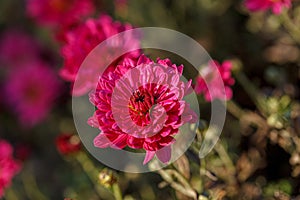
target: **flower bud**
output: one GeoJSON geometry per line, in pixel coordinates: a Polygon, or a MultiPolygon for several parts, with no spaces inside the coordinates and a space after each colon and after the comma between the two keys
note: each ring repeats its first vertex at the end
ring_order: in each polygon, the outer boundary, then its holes
{"type": "Polygon", "coordinates": [[[104,169],[100,172],[98,177],[99,179],[100,184],[107,188],[109,188],[115,183],[116,183],[117,180],[115,176],[112,171],[107,169],[106,167],[105,169],[104,169]]]}

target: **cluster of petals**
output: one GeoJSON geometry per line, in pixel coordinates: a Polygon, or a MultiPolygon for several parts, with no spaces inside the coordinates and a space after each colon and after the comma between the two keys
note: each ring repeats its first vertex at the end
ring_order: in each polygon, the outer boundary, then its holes
{"type": "Polygon", "coordinates": [[[20,170],[21,168],[21,163],[13,158],[13,149],[11,145],[6,141],[1,139],[0,142],[0,198],[3,197],[4,193],[6,188],[10,186],[13,178],[20,170]]]}
{"type": "MultiPolygon", "coordinates": [[[[81,24],[76,27],[65,32],[64,35],[66,41],[65,42],[61,49],[61,53],[64,60],[64,65],[60,72],[61,77],[65,80],[74,83],[79,69],[84,60],[93,49],[102,42],[108,38],[119,33],[134,28],[129,24],[123,24],[117,21],[113,21],[111,17],[107,15],[103,14],[99,18],[95,19],[89,19],[85,21],[85,23],[81,24]]],[[[94,83],[97,82],[98,77],[94,75],[99,71],[98,67],[106,68],[108,66],[101,66],[101,62],[95,69],[91,67],[87,70],[83,69],[82,76],[86,78],[82,82],[81,86],[73,88],[73,95],[80,96],[78,95],[86,94],[91,88],[95,87],[94,83]]],[[[106,51],[98,53],[98,62],[105,59],[105,57],[109,57],[111,51],[115,51],[115,55],[119,48],[126,48],[123,46],[135,46],[139,47],[139,39],[133,37],[123,41],[114,41],[111,48],[107,47],[106,51]]],[[[132,59],[138,57],[138,51],[128,53],[120,57],[114,62],[118,62],[124,60],[124,58],[128,57],[132,59]]]]}
{"type": "Polygon", "coordinates": [[[207,65],[200,69],[201,71],[200,76],[197,78],[195,88],[195,92],[198,94],[203,94],[206,101],[210,102],[216,99],[226,100],[230,100],[232,97],[232,91],[231,87],[234,83],[235,81],[232,77],[231,72],[232,66],[233,66],[231,61],[225,61],[221,64],[220,64],[216,61],[210,61],[207,65]]]}
{"type": "Polygon", "coordinates": [[[137,61],[128,61],[106,70],[99,79],[96,90],[90,96],[90,101],[95,105],[96,109],[94,115],[90,118],[88,122],[91,126],[98,127],[101,132],[94,140],[95,147],[104,148],[109,147],[117,149],[122,149],[127,146],[133,149],[144,149],[146,153],[144,164],[150,161],[156,155],[159,160],[166,164],[171,158],[171,146],[175,141],[174,136],[178,134],[181,126],[187,123],[195,123],[197,120],[197,115],[191,110],[189,104],[182,99],[192,91],[191,80],[186,83],[180,80],[183,70],[183,65],[177,66],[168,59],[158,59],[154,62],[142,54],[137,61]]]}
{"type": "Polygon", "coordinates": [[[283,9],[287,9],[291,7],[291,0],[246,0],[245,3],[246,8],[251,11],[253,12],[258,11],[265,11],[269,9],[271,9],[274,14],[279,14],[281,13],[283,9]]]}
{"type": "Polygon", "coordinates": [[[93,0],[27,0],[26,4],[27,8],[27,14],[32,18],[39,24],[45,26],[53,26],[55,27],[63,25],[64,26],[71,25],[78,22],[81,18],[89,16],[93,13],[95,9],[94,7],[93,0]]]}

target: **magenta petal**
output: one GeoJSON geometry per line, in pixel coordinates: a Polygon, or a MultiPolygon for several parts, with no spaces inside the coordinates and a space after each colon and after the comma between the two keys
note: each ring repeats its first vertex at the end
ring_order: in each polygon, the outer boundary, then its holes
{"type": "Polygon", "coordinates": [[[94,142],[94,146],[100,148],[105,148],[109,146],[111,142],[110,141],[106,136],[105,134],[101,133],[95,137],[94,142]]]}
{"type": "Polygon", "coordinates": [[[231,61],[227,60],[225,60],[222,65],[225,71],[227,71],[228,69],[228,71],[232,69],[233,65],[231,61]]]}
{"type": "Polygon", "coordinates": [[[272,8],[273,13],[277,15],[281,13],[282,11],[282,5],[281,4],[283,3],[274,3],[273,7],[272,8]]]}
{"type": "Polygon", "coordinates": [[[0,140],[0,157],[3,158],[7,158],[11,156],[13,152],[13,150],[10,144],[7,142],[3,140],[0,140]]]}
{"type": "Polygon", "coordinates": [[[89,101],[94,105],[96,105],[95,98],[95,92],[93,91],[91,92],[90,92],[88,96],[89,96],[89,101]]]}
{"type": "Polygon", "coordinates": [[[117,149],[122,149],[127,145],[127,141],[128,135],[126,134],[122,134],[118,136],[117,139],[116,139],[113,141],[111,142],[113,143],[111,147],[117,149]]]}
{"type": "Polygon", "coordinates": [[[184,66],[183,65],[179,65],[181,66],[177,66],[179,67],[177,68],[180,75],[182,75],[184,66]]]}
{"type": "Polygon", "coordinates": [[[155,155],[155,151],[146,151],[146,153],[143,163],[143,165],[147,164],[154,156],[155,155]]]}
{"type": "Polygon", "coordinates": [[[139,58],[137,62],[137,65],[144,64],[152,63],[150,62],[152,61],[143,54],[139,57],[139,58]]]}
{"type": "Polygon", "coordinates": [[[156,154],[158,158],[161,162],[165,164],[169,162],[171,158],[171,146],[169,145],[170,146],[165,146],[165,147],[157,151],[156,154]]]}
{"type": "Polygon", "coordinates": [[[127,140],[128,146],[132,147],[130,148],[138,149],[142,148],[144,140],[143,142],[143,139],[136,138],[131,136],[129,136],[127,140]]]}
{"type": "Polygon", "coordinates": [[[94,112],[94,115],[88,119],[87,123],[91,126],[97,128],[99,128],[99,123],[96,115],[94,112]]]}

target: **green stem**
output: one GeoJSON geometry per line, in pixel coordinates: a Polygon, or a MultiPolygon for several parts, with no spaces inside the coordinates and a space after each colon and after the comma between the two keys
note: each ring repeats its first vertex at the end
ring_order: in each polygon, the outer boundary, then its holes
{"type": "Polygon", "coordinates": [[[264,98],[262,95],[257,89],[254,85],[248,78],[240,69],[239,71],[235,72],[234,70],[234,74],[236,78],[236,79],[241,85],[248,94],[249,96],[255,104],[260,112],[263,114],[265,113],[265,109],[263,104],[264,100],[264,98]]]}
{"type": "Polygon", "coordinates": [[[76,159],[81,166],[84,171],[89,178],[92,183],[94,187],[94,189],[97,194],[99,198],[104,199],[111,199],[113,198],[117,200],[122,200],[122,194],[118,184],[116,183],[113,184],[111,190],[101,185],[98,181],[99,169],[97,169],[93,162],[92,162],[84,152],[81,152],[77,154],[76,159]]]}
{"type": "Polygon", "coordinates": [[[12,187],[8,188],[7,188],[5,192],[5,199],[8,200],[18,200],[19,199],[17,195],[13,189],[12,187]]]}
{"type": "MultiPolygon", "coordinates": [[[[205,176],[211,180],[213,181],[217,181],[217,177],[214,176],[211,172],[206,169],[206,162],[205,158],[204,158],[200,160],[200,168],[199,166],[200,175],[201,179],[204,175],[205,176]]],[[[197,144],[196,142],[193,142],[190,148],[197,156],[199,153],[200,149],[197,144]]],[[[203,180],[201,180],[204,184],[205,180],[204,177],[203,180]]]]}
{"type": "MultiPolygon", "coordinates": [[[[190,185],[185,183],[185,186],[177,182],[173,179],[171,174],[170,175],[170,170],[167,171],[163,170],[158,170],[158,172],[165,181],[170,184],[171,187],[181,193],[187,196],[188,197],[192,197],[190,198],[196,199],[197,197],[197,193],[192,188],[190,185]]],[[[184,177],[181,177],[180,173],[171,173],[174,175],[180,180],[184,179],[184,177]]]]}
{"type": "Polygon", "coordinates": [[[200,166],[199,170],[200,174],[200,179],[201,183],[200,194],[204,192],[205,179],[206,175],[206,162],[205,158],[204,158],[200,160],[200,166]]]}
{"type": "Polygon", "coordinates": [[[284,12],[282,12],[280,16],[281,22],[283,26],[294,40],[299,44],[300,44],[300,31],[299,26],[295,25],[294,23],[288,14],[287,10],[286,12],[285,10],[284,12]]]}
{"type": "Polygon", "coordinates": [[[228,179],[227,179],[229,183],[234,184],[235,184],[235,178],[231,178],[235,176],[236,172],[235,166],[234,165],[230,157],[222,144],[220,142],[218,143],[217,143],[215,147],[215,151],[219,154],[219,156],[223,163],[226,167],[228,171],[228,179]]]}
{"type": "Polygon", "coordinates": [[[98,183],[96,178],[98,174],[98,171],[94,165],[86,155],[85,153],[81,152],[80,152],[75,156],[77,161],[81,166],[83,170],[88,177],[92,183],[94,187],[94,189],[97,194],[100,199],[102,196],[103,191],[99,188],[99,183],[98,183]]]}
{"type": "Polygon", "coordinates": [[[123,198],[122,197],[122,193],[118,184],[119,183],[114,183],[112,186],[113,193],[116,200],[122,200],[123,198]]]}
{"type": "Polygon", "coordinates": [[[34,200],[48,200],[48,199],[40,190],[36,181],[35,177],[28,171],[23,171],[21,175],[21,177],[23,184],[24,189],[26,194],[29,199],[34,200]]]}
{"type": "Polygon", "coordinates": [[[244,114],[245,113],[243,109],[239,107],[239,105],[237,104],[232,100],[228,101],[227,100],[227,104],[226,108],[232,115],[238,119],[240,119],[244,114]]]}

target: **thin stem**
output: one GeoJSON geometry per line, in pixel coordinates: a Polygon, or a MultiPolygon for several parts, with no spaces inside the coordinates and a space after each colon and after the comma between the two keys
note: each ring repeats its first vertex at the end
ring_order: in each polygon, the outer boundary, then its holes
{"type": "MultiPolygon", "coordinates": [[[[206,169],[206,162],[205,158],[201,159],[200,160],[200,166],[199,168],[200,176],[202,184],[203,186],[205,181],[205,176],[213,181],[217,181],[217,177],[214,176],[211,172],[206,169]]],[[[200,149],[198,143],[199,145],[200,141],[199,139],[195,141],[194,141],[191,146],[190,148],[197,156],[199,153],[200,149]]],[[[201,133],[199,129],[197,129],[197,136],[200,138],[202,138],[201,133]]]]}
{"type": "Polygon", "coordinates": [[[97,178],[99,174],[99,171],[93,163],[84,152],[81,152],[77,154],[76,159],[81,166],[84,171],[92,183],[95,191],[99,197],[99,199],[111,199],[113,198],[117,200],[122,200],[122,196],[121,191],[117,183],[114,183],[112,186],[111,190],[103,186],[99,183],[97,178]]]}
{"type": "Polygon", "coordinates": [[[201,186],[200,193],[203,193],[204,191],[205,180],[206,174],[206,162],[205,158],[204,158],[200,160],[200,166],[199,170],[200,176],[201,186]]]}
{"type": "Polygon", "coordinates": [[[237,81],[239,82],[244,89],[248,94],[252,100],[256,105],[260,112],[263,114],[265,113],[265,109],[263,103],[264,98],[257,89],[254,85],[248,78],[241,70],[237,71],[238,72],[233,71],[237,81]]]}
{"type": "Polygon", "coordinates": [[[94,189],[100,199],[102,197],[102,193],[103,191],[99,188],[96,177],[97,177],[97,172],[98,172],[95,166],[94,165],[88,158],[84,153],[80,152],[81,153],[77,153],[79,154],[75,156],[77,161],[81,166],[83,170],[88,177],[92,183],[94,187],[94,189]]]}
{"type": "Polygon", "coordinates": [[[23,184],[25,192],[29,199],[36,200],[48,200],[48,199],[40,190],[36,181],[35,177],[31,173],[27,171],[23,171],[23,174],[22,172],[21,177],[23,184]]]}
{"type": "Polygon", "coordinates": [[[238,119],[240,119],[244,114],[245,113],[242,108],[240,108],[238,104],[237,104],[232,100],[228,101],[227,102],[227,107],[226,107],[229,112],[235,117],[238,119]]]}
{"type": "MultiPolygon", "coordinates": [[[[206,169],[202,168],[204,169],[200,169],[200,174],[204,175],[208,178],[213,181],[217,181],[219,179],[211,173],[211,172],[206,169]]],[[[204,183],[204,180],[203,181],[204,183]]]]}
{"type": "Polygon", "coordinates": [[[281,22],[283,26],[294,40],[298,43],[300,44],[300,31],[299,26],[295,25],[294,23],[288,14],[288,13],[289,12],[285,11],[283,12],[282,12],[280,16],[281,22]]]}
{"type": "MultiPolygon", "coordinates": [[[[184,187],[183,185],[179,183],[174,181],[171,175],[167,171],[163,170],[158,170],[158,172],[165,181],[170,184],[171,187],[181,193],[185,195],[194,199],[197,199],[197,194],[188,183],[188,187],[184,187]]],[[[177,178],[180,177],[180,179],[184,179],[184,178],[179,176],[182,176],[178,173],[173,173],[176,174],[177,178]]]]}
{"type": "MultiPolygon", "coordinates": [[[[236,172],[235,166],[234,165],[230,157],[222,144],[220,142],[218,143],[217,143],[215,147],[215,151],[218,153],[220,158],[228,170],[228,176],[234,176],[235,176],[236,172]]],[[[235,180],[236,179],[232,179],[229,177],[228,180],[235,180]]],[[[235,182],[236,181],[232,182],[235,183],[235,182]]],[[[230,182],[232,181],[228,181],[230,182]]]]}
{"type": "Polygon", "coordinates": [[[122,193],[118,184],[116,183],[115,182],[112,186],[113,193],[116,200],[122,200],[123,198],[122,197],[122,193]]]}
{"type": "Polygon", "coordinates": [[[19,199],[16,193],[13,189],[12,187],[8,188],[7,188],[5,192],[5,199],[8,200],[18,200],[19,199]]]}
{"type": "MultiPolygon", "coordinates": [[[[205,179],[206,163],[205,157],[202,159],[200,159],[200,163],[199,170],[200,176],[201,186],[200,193],[203,193],[204,191],[205,179]]],[[[199,129],[197,135],[202,138],[204,138],[204,134],[203,136],[204,132],[202,130],[202,133],[199,129]]],[[[197,151],[200,152],[200,149],[197,151]]]]}
{"type": "Polygon", "coordinates": [[[175,170],[170,169],[166,169],[168,170],[165,170],[168,174],[173,175],[178,181],[179,182],[186,188],[193,190],[192,188],[186,179],[182,174],[175,170]]]}

